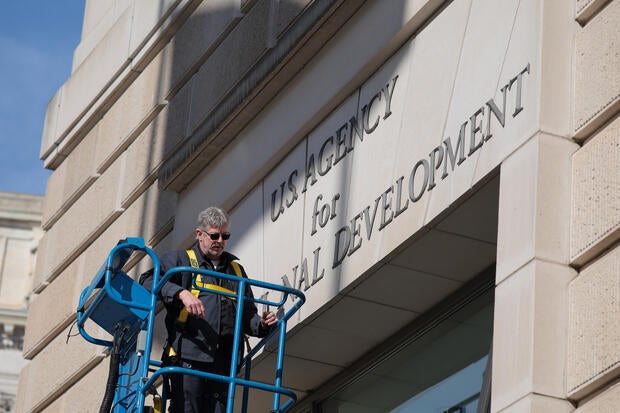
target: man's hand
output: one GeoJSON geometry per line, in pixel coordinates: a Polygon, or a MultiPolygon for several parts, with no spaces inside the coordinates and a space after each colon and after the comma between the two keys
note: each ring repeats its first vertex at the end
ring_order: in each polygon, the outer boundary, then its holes
{"type": "Polygon", "coordinates": [[[261,323],[265,326],[272,326],[280,320],[274,312],[264,312],[263,315],[261,319],[261,323]]]}
{"type": "Polygon", "coordinates": [[[202,302],[189,291],[187,290],[182,290],[178,295],[178,297],[182,302],[186,308],[189,315],[198,317],[203,318],[205,317],[205,311],[202,302]]]}

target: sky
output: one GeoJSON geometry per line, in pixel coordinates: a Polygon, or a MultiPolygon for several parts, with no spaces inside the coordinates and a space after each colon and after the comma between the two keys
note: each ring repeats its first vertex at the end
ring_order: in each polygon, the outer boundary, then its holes
{"type": "Polygon", "coordinates": [[[5,0],[0,3],[0,192],[14,192],[43,195],[51,171],[45,169],[39,157],[42,133],[47,103],[70,76],[74,50],[80,42],[85,0],[5,0]]]}

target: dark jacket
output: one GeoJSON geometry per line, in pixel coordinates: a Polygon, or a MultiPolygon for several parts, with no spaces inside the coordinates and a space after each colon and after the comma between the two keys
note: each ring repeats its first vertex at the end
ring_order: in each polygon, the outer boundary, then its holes
{"type": "MultiPolygon", "coordinates": [[[[180,358],[204,362],[213,362],[216,354],[221,354],[221,346],[231,346],[235,320],[236,302],[221,295],[202,291],[199,296],[205,309],[205,319],[189,316],[185,323],[179,323],[177,319],[183,305],[177,295],[182,289],[192,290],[192,273],[184,272],[172,275],[161,289],[159,296],[167,310],[165,320],[168,336],[167,340],[180,358]]],[[[244,301],[242,328],[243,333],[254,336],[265,336],[270,329],[261,325],[255,304],[249,301],[244,301]]],[[[222,253],[218,267],[214,268],[212,262],[202,254],[196,243],[192,248],[195,252],[200,268],[236,275],[231,263],[236,257],[226,251],[222,253]]],[[[191,265],[186,250],[168,252],[160,257],[160,280],[170,268],[191,265]]],[[[203,284],[216,284],[236,292],[238,287],[238,283],[201,274],[203,284]]],[[[140,283],[150,290],[152,283],[153,269],[140,276],[140,283]]],[[[253,297],[251,289],[246,285],[245,297],[253,297]]],[[[243,338],[241,338],[240,353],[243,354],[243,338]]],[[[243,277],[248,277],[241,266],[243,277]]]]}

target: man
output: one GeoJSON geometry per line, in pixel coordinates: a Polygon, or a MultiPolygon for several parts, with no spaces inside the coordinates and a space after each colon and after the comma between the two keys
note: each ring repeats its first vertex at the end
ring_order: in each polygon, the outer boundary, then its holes
{"type": "MultiPolygon", "coordinates": [[[[223,375],[229,375],[236,313],[236,300],[210,292],[192,290],[192,273],[176,273],[161,287],[160,298],[167,309],[165,322],[168,334],[167,343],[162,360],[166,365],[175,365],[223,375]]],[[[160,278],[171,268],[179,266],[194,266],[223,273],[247,277],[242,267],[234,261],[238,258],[224,250],[229,237],[230,219],[223,210],[216,207],[209,207],[199,214],[195,231],[197,241],[192,248],[186,251],[174,251],[164,254],[160,259],[160,278]]],[[[171,413],[223,413],[226,409],[228,383],[202,379],[193,375],[176,375],[171,375],[171,413]]],[[[242,329],[244,333],[256,336],[264,336],[279,319],[272,311],[260,317],[253,302],[245,301],[243,310],[242,329]]],[[[197,284],[210,289],[237,291],[238,283],[201,274],[197,284]]],[[[140,276],[140,282],[151,289],[153,269],[140,276]]],[[[253,297],[251,289],[247,285],[245,293],[246,297],[253,297]]]]}

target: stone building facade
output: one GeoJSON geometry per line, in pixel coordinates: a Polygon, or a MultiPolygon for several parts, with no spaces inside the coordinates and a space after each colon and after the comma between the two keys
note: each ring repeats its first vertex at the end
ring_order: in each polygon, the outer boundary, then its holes
{"type": "MultiPolygon", "coordinates": [[[[118,238],[141,236],[158,252],[191,245],[196,214],[207,205],[220,205],[232,212],[233,236],[229,244],[253,278],[303,289],[308,301],[289,325],[284,383],[299,394],[293,412],[475,411],[508,412],[614,412],[620,404],[620,256],[620,50],[620,0],[393,0],[389,1],[337,0],[86,0],[81,44],[75,50],[72,75],[49,101],[40,155],[52,173],[47,184],[42,223],[44,234],[37,259],[33,295],[24,344],[24,357],[30,361],[20,375],[17,412],[97,412],[107,373],[106,352],[76,337],[69,339],[79,293],[88,284],[118,238]]],[[[254,363],[258,378],[267,377],[273,366],[273,355],[263,351],[254,363]]],[[[269,396],[252,392],[252,412],[268,411],[269,396]]],[[[130,272],[134,277],[150,264],[134,259],[130,272]]]]}
{"type": "Polygon", "coordinates": [[[23,344],[29,298],[33,285],[35,259],[39,240],[42,236],[41,219],[43,196],[36,195],[0,192],[0,383],[0,412],[4,413],[13,412],[19,375],[26,362],[22,357],[23,344]]]}

